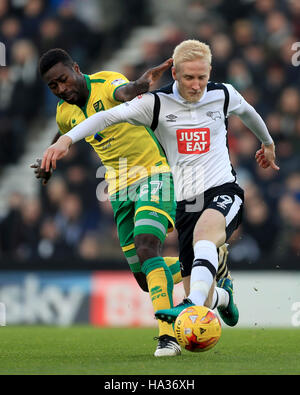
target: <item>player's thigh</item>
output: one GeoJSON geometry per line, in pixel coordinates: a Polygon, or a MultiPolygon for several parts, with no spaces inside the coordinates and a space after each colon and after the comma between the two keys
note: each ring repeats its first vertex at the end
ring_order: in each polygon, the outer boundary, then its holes
{"type": "Polygon", "coordinates": [[[211,198],[205,209],[198,220],[194,232],[194,244],[199,240],[210,240],[219,247],[227,241],[233,232],[238,227],[241,222],[243,209],[243,202],[242,198],[232,191],[228,191],[227,194],[218,194],[211,198]]]}
{"type": "Polygon", "coordinates": [[[207,208],[209,209],[204,210],[197,222],[194,229],[193,238],[193,244],[200,240],[208,240],[214,243],[218,247],[222,245],[226,240],[226,223],[224,215],[218,211],[212,208],[207,208]]]}
{"type": "Polygon", "coordinates": [[[190,276],[194,258],[194,252],[193,247],[196,241],[201,239],[210,240],[219,247],[224,243],[224,239],[228,240],[234,231],[238,227],[242,220],[243,204],[242,195],[241,197],[236,194],[236,187],[232,188],[232,186],[226,187],[222,186],[208,195],[204,200],[204,208],[194,212],[186,210],[186,202],[177,204],[176,221],[176,228],[178,233],[179,249],[179,259],[181,263],[181,273],[183,278],[190,276]],[[215,227],[211,230],[211,222],[213,219],[215,223],[215,227]],[[212,209],[205,213],[202,218],[202,214],[208,209],[212,209]],[[215,216],[213,210],[219,211],[215,216]],[[195,237],[193,236],[196,228],[195,237]],[[225,226],[224,224],[225,217],[225,226]],[[196,230],[197,223],[198,225],[196,230]]]}
{"type": "Polygon", "coordinates": [[[162,244],[164,243],[167,233],[172,231],[174,228],[176,205],[174,194],[173,179],[169,173],[155,175],[144,180],[138,191],[138,197],[135,206],[135,218],[134,237],[143,234],[152,234],[158,238],[162,244]]]}

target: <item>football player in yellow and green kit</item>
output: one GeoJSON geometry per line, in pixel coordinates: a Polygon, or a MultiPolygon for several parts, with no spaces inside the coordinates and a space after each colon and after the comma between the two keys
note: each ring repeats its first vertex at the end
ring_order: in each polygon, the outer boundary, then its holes
{"type": "MultiPolygon", "coordinates": [[[[144,292],[149,290],[154,310],[172,305],[172,296],[173,284],[182,281],[178,258],[160,256],[160,249],[168,232],[174,228],[173,218],[175,213],[173,183],[169,167],[164,154],[151,130],[144,127],[138,127],[127,123],[123,123],[98,132],[86,139],[97,153],[106,169],[106,178],[109,188],[109,193],[119,234],[120,244],[135,278],[144,292]]],[[[40,58],[40,73],[52,92],[60,99],[57,108],[57,123],[60,131],[53,138],[53,143],[63,134],[96,112],[108,109],[149,90],[149,86],[153,84],[171,64],[171,59],[149,70],[135,82],[129,82],[121,73],[102,71],[92,75],[83,75],[78,66],[64,50],[54,48],[40,58]]],[[[154,356],[170,356],[180,354],[180,349],[175,339],[172,326],[159,320],[159,341],[154,356]]],[[[40,159],[33,166],[37,178],[42,178],[44,186],[48,181],[53,171],[47,172],[41,169],[40,159]]],[[[229,273],[226,264],[227,252],[223,248],[220,252],[220,264],[218,274],[224,278],[229,273]]]]}
{"type": "MultiPolygon", "coordinates": [[[[107,128],[85,139],[99,156],[106,169],[105,177],[108,184],[108,191],[113,209],[121,247],[132,271],[142,289],[149,292],[154,310],[173,307],[173,284],[181,281],[179,258],[162,258],[160,252],[166,236],[174,228],[175,202],[172,176],[165,156],[150,128],[133,126],[129,122],[107,128]]],[[[56,120],[59,130],[53,141],[96,112],[108,109],[149,90],[149,85],[155,82],[171,64],[171,59],[156,68],[151,69],[135,82],[130,82],[119,72],[103,71],[90,75],[81,74],[80,68],[64,50],[54,49],[44,54],[40,59],[39,70],[42,77],[50,89],[60,100],[57,106],[56,120]]],[[[159,330],[158,345],[154,356],[171,356],[180,354],[180,348],[175,338],[172,325],[158,320],[159,330]]],[[[43,183],[47,182],[51,173],[43,173],[39,162],[31,166],[36,169],[37,177],[43,178],[43,183]]]]}

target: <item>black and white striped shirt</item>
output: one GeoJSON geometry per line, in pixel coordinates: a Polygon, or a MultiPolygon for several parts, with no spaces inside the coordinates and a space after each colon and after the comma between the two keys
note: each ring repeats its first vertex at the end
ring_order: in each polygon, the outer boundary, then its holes
{"type": "Polygon", "coordinates": [[[97,113],[78,125],[67,133],[74,142],[104,128],[116,123],[127,122],[137,125],[143,125],[151,127],[163,148],[173,173],[176,197],[178,201],[191,198],[209,189],[226,183],[235,181],[235,173],[230,162],[227,141],[227,117],[232,114],[238,115],[241,119],[252,131],[262,143],[268,145],[273,142],[264,122],[251,105],[229,84],[225,84],[209,82],[199,102],[187,102],[180,94],[177,87],[177,81],[170,85],[159,90],[141,95],[129,102],[124,103],[109,110],[97,113]]]}

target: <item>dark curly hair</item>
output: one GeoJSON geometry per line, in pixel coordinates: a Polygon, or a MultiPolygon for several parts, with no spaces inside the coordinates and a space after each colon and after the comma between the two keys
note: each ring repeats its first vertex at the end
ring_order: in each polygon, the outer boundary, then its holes
{"type": "Polygon", "coordinates": [[[58,63],[63,63],[63,64],[72,68],[74,64],[74,62],[70,55],[64,50],[59,48],[55,48],[48,51],[41,56],[39,63],[39,71],[41,76],[42,76],[52,67],[58,63]]]}

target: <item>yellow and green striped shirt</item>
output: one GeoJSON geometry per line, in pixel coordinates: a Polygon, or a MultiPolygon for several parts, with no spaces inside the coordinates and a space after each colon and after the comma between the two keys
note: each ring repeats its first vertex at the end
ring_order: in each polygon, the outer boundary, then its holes
{"type": "MultiPolygon", "coordinates": [[[[122,189],[143,178],[157,173],[171,172],[164,153],[152,131],[144,126],[135,126],[125,122],[108,127],[104,130],[100,130],[94,135],[89,136],[85,139],[94,149],[100,158],[106,169],[106,173],[105,177],[108,184],[108,193],[111,195],[122,189]]],[[[121,103],[115,99],[115,90],[129,81],[120,73],[108,71],[102,71],[91,75],[85,75],[87,86],[89,90],[89,96],[85,106],[82,108],[76,105],[71,105],[64,101],[60,101],[57,107],[56,120],[61,134],[65,134],[75,126],[96,112],[106,110],[121,103]]]]}

